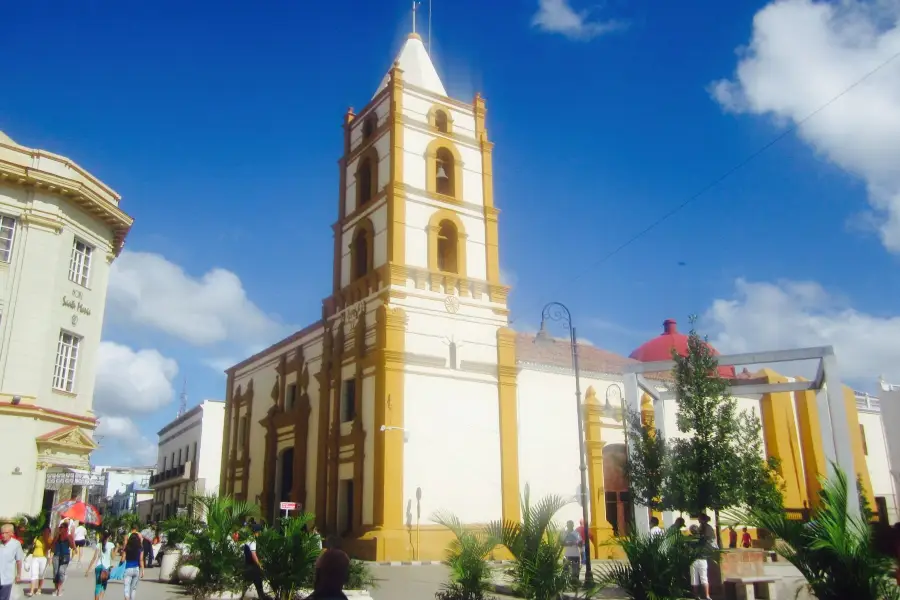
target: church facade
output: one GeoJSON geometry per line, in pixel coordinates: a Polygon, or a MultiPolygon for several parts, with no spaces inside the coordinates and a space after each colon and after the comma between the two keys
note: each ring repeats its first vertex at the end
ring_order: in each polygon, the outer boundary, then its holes
{"type": "MultiPolygon", "coordinates": [[[[527,483],[533,498],[552,493],[574,498],[559,518],[580,519],[577,417],[583,410],[576,405],[568,340],[536,345],[533,336],[509,328],[508,288],[500,281],[498,211],[493,196],[492,146],[486,127],[486,103],[478,94],[470,103],[449,98],[419,36],[412,33],[370,103],[356,114],[351,108],[344,118],[344,143],[334,236],[332,292],[323,302],[321,320],[228,369],[220,492],[260,504],[267,519],[278,515],[280,502],[293,502],[315,515],[320,532],[341,537],[343,547],[359,558],[382,561],[440,559],[451,536],[431,519],[436,511],[451,511],[467,524],[520,518],[520,498],[527,483]]],[[[599,542],[623,525],[628,487],[621,470],[625,452],[621,405],[623,367],[636,361],[589,346],[580,349],[592,527],[599,542]]],[[[799,507],[815,495],[808,482],[816,472],[815,432],[794,416],[806,406],[796,393],[738,399],[741,406],[754,411],[765,423],[767,451],[783,458],[789,503],[799,507]]],[[[871,496],[868,470],[862,458],[860,473],[871,496]]]]}

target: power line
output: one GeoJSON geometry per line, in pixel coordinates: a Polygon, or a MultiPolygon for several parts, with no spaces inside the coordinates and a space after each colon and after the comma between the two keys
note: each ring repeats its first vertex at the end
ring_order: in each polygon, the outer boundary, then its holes
{"type": "Polygon", "coordinates": [[[701,196],[741,169],[783,139],[797,130],[804,124],[861,84],[876,73],[900,56],[899,51],[865,74],[841,92],[797,122],[757,150],[749,155],[689,197],[620,245],[593,263],[572,280],[576,281],[580,279],[590,271],[601,265],[692,203],[701,196]]]}

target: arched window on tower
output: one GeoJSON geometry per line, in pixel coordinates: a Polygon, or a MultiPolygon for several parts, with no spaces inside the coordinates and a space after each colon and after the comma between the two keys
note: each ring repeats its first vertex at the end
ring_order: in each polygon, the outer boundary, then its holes
{"type": "Polygon", "coordinates": [[[440,131],[444,133],[449,133],[449,125],[448,116],[446,112],[442,110],[437,110],[434,114],[434,123],[436,128],[440,131]]]}
{"type": "Polygon", "coordinates": [[[454,196],[456,182],[454,180],[455,167],[453,154],[447,149],[443,148],[437,149],[435,165],[436,173],[435,183],[437,193],[450,196],[454,196]]]}
{"type": "Polygon", "coordinates": [[[367,117],[363,124],[362,132],[363,140],[366,141],[370,139],[374,133],[376,126],[376,120],[374,115],[367,117]]]}
{"type": "Polygon", "coordinates": [[[368,232],[364,229],[360,229],[353,241],[353,250],[352,254],[353,262],[353,279],[355,280],[367,275],[369,268],[369,237],[368,232]]]}
{"type": "Polygon", "coordinates": [[[439,224],[437,244],[437,258],[438,268],[440,271],[459,274],[458,255],[459,257],[458,248],[459,237],[457,228],[455,224],[448,220],[444,220],[439,224]]]}
{"type": "Polygon", "coordinates": [[[375,182],[375,177],[373,160],[368,156],[362,158],[358,166],[356,178],[357,194],[357,208],[361,207],[369,201],[374,196],[375,182]]]}

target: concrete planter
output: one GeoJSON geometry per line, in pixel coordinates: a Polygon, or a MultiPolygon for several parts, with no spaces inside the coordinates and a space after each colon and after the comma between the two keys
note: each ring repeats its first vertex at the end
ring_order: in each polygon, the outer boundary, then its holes
{"type": "MultiPolygon", "coordinates": [[[[256,590],[251,587],[246,594],[227,592],[220,595],[210,597],[208,600],[239,600],[243,597],[245,599],[257,599],[256,590]]],[[[371,594],[366,590],[344,590],[343,592],[348,599],[365,600],[373,600],[371,594]]],[[[311,590],[301,590],[295,594],[296,600],[303,600],[312,593],[311,590]]]]}
{"type": "Polygon", "coordinates": [[[177,564],[181,557],[181,550],[177,548],[169,548],[164,550],[160,562],[159,581],[168,583],[172,581],[176,573],[177,564]]]}
{"type": "Polygon", "coordinates": [[[179,583],[184,583],[193,581],[197,576],[199,572],[199,568],[195,566],[191,565],[183,565],[177,569],[177,575],[179,583]]]}

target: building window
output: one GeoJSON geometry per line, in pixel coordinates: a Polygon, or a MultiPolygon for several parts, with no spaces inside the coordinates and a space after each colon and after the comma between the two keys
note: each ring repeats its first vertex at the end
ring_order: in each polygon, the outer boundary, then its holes
{"type": "Polygon", "coordinates": [[[241,416],[239,432],[240,438],[240,443],[245,446],[249,439],[249,421],[247,415],[241,416]]]}
{"type": "Polygon", "coordinates": [[[357,197],[357,208],[360,208],[370,201],[375,194],[376,184],[376,170],[377,164],[369,155],[360,160],[356,175],[357,197]]]}
{"type": "Polygon", "coordinates": [[[374,133],[377,125],[375,116],[371,114],[363,123],[362,132],[363,140],[366,141],[370,139],[374,133]]]}
{"type": "Polygon", "coordinates": [[[448,220],[444,220],[439,225],[437,246],[438,256],[438,270],[453,273],[459,273],[458,256],[458,232],[455,224],[448,220]]]}
{"type": "Polygon", "coordinates": [[[167,463],[167,457],[163,457],[162,472],[166,471],[167,463]]]}
{"type": "Polygon", "coordinates": [[[454,195],[455,188],[454,173],[454,158],[451,152],[446,148],[437,149],[435,167],[435,181],[437,193],[450,196],[454,195]]]}
{"type": "Polygon", "coordinates": [[[16,226],[16,220],[11,217],[0,215],[0,262],[10,262],[16,226]]]}
{"type": "Polygon", "coordinates": [[[434,116],[435,127],[440,131],[444,133],[449,133],[449,124],[448,117],[446,112],[442,110],[436,110],[434,116]]]}
{"type": "Polygon", "coordinates": [[[190,460],[190,446],[188,445],[186,445],[185,450],[185,459],[186,461],[190,460]]]}
{"type": "Polygon", "coordinates": [[[359,229],[353,242],[353,276],[354,280],[365,276],[369,270],[369,232],[365,229],[359,229]]]}
{"type": "Polygon", "coordinates": [[[346,534],[352,531],[354,519],[354,484],[353,480],[340,480],[339,487],[338,529],[342,534],[346,534]]]}
{"type": "Polygon", "coordinates": [[[87,288],[89,284],[90,271],[93,248],[76,238],[73,245],[70,261],[70,270],[69,274],[70,280],[87,288]]]}
{"type": "Polygon", "coordinates": [[[178,463],[176,463],[180,466],[183,465],[182,458],[182,451],[180,448],[178,451],[178,463]]]}
{"type": "Polygon", "coordinates": [[[73,392],[74,390],[78,352],[81,338],[65,331],[61,331],[58,343],[58,348],[53,383],[53,388],[68,392],[73,392]]]}
{"type": "Polygon", "coordinates": [[[292,383],[287,386],[286,393],[286,410],[290,411],[294,410],[296,402],[296,397],[297,387],[296,383],[292,383]]]}
{"type": "Polygon", "coordinates": [[[355,379],[348,379],[343,382],[342,390],[341,409],[340,414],[341,418],[341,422],[345,422],[354,421],[356,414],[356,383],[355,379]]]}
{"type": "Polygon", "coordinates": [[[864,425],[860,424],[859,426],[862,444],[864,455],[868,456],[868,449],[865,431],[864,425]]]}

